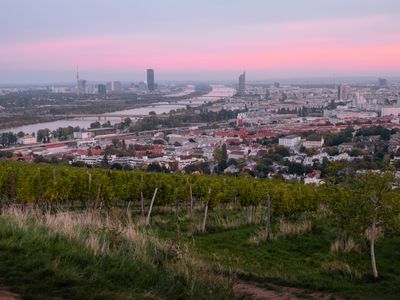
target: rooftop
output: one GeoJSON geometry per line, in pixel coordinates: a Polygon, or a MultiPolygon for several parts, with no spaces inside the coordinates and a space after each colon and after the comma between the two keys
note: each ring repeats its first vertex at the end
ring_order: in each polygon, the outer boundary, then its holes
{"type": "Polygon", "coordinates": [[[307,137],[306,140],[307,141],[314,141],[318,142],[316,141],[320,142],[322,140],[322,136],[316,135],[311,135],[307,137]]]}

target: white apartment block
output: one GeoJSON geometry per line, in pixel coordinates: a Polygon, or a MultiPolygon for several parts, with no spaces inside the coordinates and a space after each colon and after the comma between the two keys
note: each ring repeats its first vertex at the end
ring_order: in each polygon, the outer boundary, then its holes
{"type": "Polygon", "coordinates": [[[290,135],[285,137],[279,138],[279,145],[281,145],[289,148],[293,148],[297,146],[300,142],[301,140],[300,136],[294,135],[290,135]]]}

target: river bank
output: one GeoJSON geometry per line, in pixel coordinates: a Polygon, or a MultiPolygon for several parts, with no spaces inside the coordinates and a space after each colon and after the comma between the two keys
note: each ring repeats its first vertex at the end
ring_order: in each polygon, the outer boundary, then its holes
{"type": "Polygon", "coordinates": [[[144,105],[140,107],[115,111],[110,111],[100,114],[96,117],[72,118],[59,118],[55,120],[45,121],[40,121],[39,116],[38,118],[39,122],[1,129],[0,132],[10,132],[17,133],[22,131],[29,134],[34,133],[36,134],[38,130],[47,128],[52,131],[62,127],[73,126],[71,127],[89,128],[91,123],[98,121],[103,122],[110,121],[111,124],[121,122],[121,115],[126,115],[127,118],[131,115],[138,115],[147,116],[151,112],[158,114],[169,113],[170,111],[184,108],[188,105],[194,107],[199,106],[207,102],[211,101],[213,102],[219,100],[218,96],[225,97],[232,96],[236,91],[232,88],[221,85],[212,85],[212,89],[209,93],[205,95],[187,99],[179,100],[174,103],[160,102],[157,104],[144,105]],[[111,116],[116,114],[116,117],[111,116]],[[107,116],[101,117],[106,114],[107,116]]]}

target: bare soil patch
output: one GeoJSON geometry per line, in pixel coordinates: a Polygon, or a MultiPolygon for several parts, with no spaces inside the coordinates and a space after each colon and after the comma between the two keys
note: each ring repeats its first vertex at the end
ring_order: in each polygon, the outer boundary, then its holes
{"type": "Polygon", "coordinates": [[[329,300],[342,300],[342,298],[333,295],[310,291],[298,288],[284,287],[277,286],[271,285],[271,289],[264,288],[256,285],[256,284],[248,282],[239,282],[234,285],[233,290],[235,295],[238,299],[247,300],[295,300],[300,299],[329,300]]]}
{"type": "Polygon", "coordinates": [[[17,294],[13,293],[3,289],[0,289],[0,299],[3,300],[19,300],[22,298],[17,294]]]}

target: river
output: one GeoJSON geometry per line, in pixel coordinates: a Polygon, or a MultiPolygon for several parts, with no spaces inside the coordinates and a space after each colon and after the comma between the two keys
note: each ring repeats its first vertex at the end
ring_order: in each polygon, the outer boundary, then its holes
{"type": "MultiPolygon", "coordinates": [[[[194,107],[199,106],[206,102],[219,100],[220,99],[213,96],[220,96],[227,97],[231,96],[235,93],[235,89],[221,85],[212,85],[212,90],[206,95],[190,99],[182,100],[172,104],[166,102],[158,103],[159,104],[144,107],[107,113],[107,121],[109,121],[113,124],[121,121],[121,117],[108,117],[111,115],[147,115],[152,111],[158,114],[167,113],[173,110],[184,108],[188,105],[194,107]]],[[[58,120],[56,121],[38,123],[29,125],[25,125],[1,130],[0,132],[12,132],[17,133],[21,131],[27,133],[36,133],[39,129],[43,129],[47,128],[52,131],[60,127],[66,127],[70,126],[84,128],[90,127],[90,124],[98,120],[95,116],[90,118],[86,117],[84,119],[80,118],[58,120]]],[[[105,122],[102,117],[100,122],[105,122]]]]}

